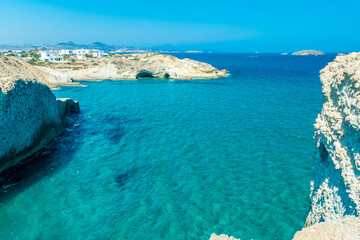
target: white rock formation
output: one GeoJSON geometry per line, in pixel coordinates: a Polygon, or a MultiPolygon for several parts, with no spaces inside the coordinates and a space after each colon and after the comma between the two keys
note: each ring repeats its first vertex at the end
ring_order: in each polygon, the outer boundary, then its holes
{"type": "Polygon", "coordinates": [[[360,219],[353,216],[349,216],[345,218],[340,220],[326,222],[322,222],[303,229],[303,230],[296,233],[293,240],[328,240],[332,239],[337,240],[337,239],[350,240],[360,240],[360,219]]]}
{"type": "Polygon", "coordinates": [[[20,161],[38,150],[56,136],[60,134],[65,130],[66,124],[66,117],[73,112],[78,112],[79,108],[78,103],[68,99],[56,100],[54,94],[50,91],[49,87],[35,80],[26,80],[8,78],[4,79],[0,79],[0,172],[6,168],[20,161]]]}
{"type": "Polygon", "coordinates": [[[239,240],[241,239],[237,239],[231,236],[225,235],[226,234],[217,235],[214,233],[213,233],[210,238],[209,240],[239,240]]]}
{"type": "Polygon", "coordinates": [[[18,78],[25,79],[36,79],[40,82],[49,86],[50,87],[54,87],[72,85],[79,85],[79,83],[72,82],[71,78],[55,70],[44,68],[46,69],[39,68],[35,66],[31,65],[24,61],[16,57],[12,56],[0,56],[0,81],[4,81],[9,78],[18,79],[18,78]]]}
{"type": "Polygon", "coordinates": [[[358,216],[360,212],[360,103],[360,53],[353,53],[346,56],[338,56],[335,61],[328,64],[320,73],[320,77],[322,84],[322,90],[324,95],[323,108],[316,121],[315,128],[315,137],[316,147],[315,162],[315,177],[311,184],[311,210],[307,218],[306,225],[311,225],[323,221],[338,220],[347,215],[351,215],[358,216]]]}
{"type": "Polygon", "coordinates": [[[316,56],[321,55],[325,55],[325,53],[320,51],[312,50],[301,50],[303,51],[298,51],[291,54],[292,55],[307,56],[313,55],[316,56]]]}

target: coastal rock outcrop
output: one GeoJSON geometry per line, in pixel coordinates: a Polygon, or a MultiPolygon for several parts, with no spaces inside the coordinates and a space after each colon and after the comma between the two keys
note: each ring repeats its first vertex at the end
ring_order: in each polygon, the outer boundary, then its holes
{"type": "Polygon", "coordinates": [[[9,77],[0,79],[0,172],[34,153],[55,137],[62,133],[65,129],[67,122],[67,116],[79,111],[79,107],[78,102],[75,102],[70,99],[63,99],[57,100],[49,87],[36,80],[22,79],[18,79],[9,77]]]}
{"type": "Polygon", "coordinates": [[[118,54],[112,57],[96,59],[79,60],[75,63],[52,64],[45,67],[39,68],[46,72],[56,71],[74,80],[102,80],[106,79],[119,80],[125,80],[143,78],[167,78],[184,80],[216,78],[228,76],[226,70],[219,70],[209,64],[186,58],[184,59],[180,59],[174,56],[155,53],[143,53],[141,54],[118,54]]]}
{"type": "Polygon", "coordinates": [[[303,239],[360,239],[360,140],[360,53],[353,53],[343,56],[337,56],[335,60],[327,65],[324,69],[320,71],[320,77],[322,84],[322,90],[324,95],[323,108],[316,121],[315,128],[315,136],[316,150],[314,159],[315,163],[315,175],[314,179],[311,183],[311,209],[306,220],[305,227],[295,235],[294,239],[298,240],[303,239]]]}
{"type": "Polygon", "coordinates": [[[62,73],[52,69],[46,68],[37,67],[30,64],[14,56],[0,56],[0,81],[5,81],[10,78],[19,79],[17,78],[26,79],[34,79],[53,88],[60,86],[79,85],[79,83],[72,82],[70,77],[62,73]]]}
{"type": "Polygon", "coordinates": [[[235,238],[231,236],[226,235],[226,234],[217,235],[214,233],[213,233],[210,238],[209,240],[241,240],[236,238],[235,238]]]}
{"type": "Polygon", "coordinates": [[[360,210],[360,53],[353,53],[346,56],[339,56],[332,62],[327,65],[320,73],[320,77],[322,84],[322,90],[324,95],[323,108],[316,121],[314,138],[316,143],[315,164],[315,177],[311,184],[311,210],[306,221],[307,226],[324,221],[338,220],[347,215],[359,216],[360,210]]]}
{"type": "Polygon", "coordinates": [[[311,56],[325,55],[325,53],[320,51],[312,50],[301,50],[303,51],[298,51],[291,54],[292,55],[307,56],[313,55],[311,56]]]}
{"type": "Polygon", "coordinates": [[[348,216],[343,219],[334,221],[317,223],[309,227],[305,228],[301,231],[297,232],[292,240],[326,240],[333,239],[356,240],[360,240],[360,219],[353,216],[348,216]]]}

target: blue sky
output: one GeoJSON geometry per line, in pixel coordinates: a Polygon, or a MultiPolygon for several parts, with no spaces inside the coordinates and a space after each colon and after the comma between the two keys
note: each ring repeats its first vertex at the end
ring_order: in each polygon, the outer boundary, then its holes
{"type": "Polygon", "coordinates": [[[127,1],[104,0],[100,1],[82,0],[0,0],[0,44],[43,43],[55,43],[67,41],[72,41],[83,44],[98,41],[110,44],[143,47],[151,47],[167,44],[183,49],[194,50],[208,49],[221,52],[288,52],[306,49],[313,49],[329,52],[339,52],[360,51],[359,11],[360,7],[360,1],[306,0],[298,1],[262,0],[244,1],[238,0],[204,1],[190,0],[172,1],[154,0],[150,1],[137,0],[127,1]]]}

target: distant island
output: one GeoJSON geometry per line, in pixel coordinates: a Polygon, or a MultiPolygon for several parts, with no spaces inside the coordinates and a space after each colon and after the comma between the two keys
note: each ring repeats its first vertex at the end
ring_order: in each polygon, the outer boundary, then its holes
{"type": "Polygon", "coordinates": [[[314,56],[325,55],[325,53],[320,51],[312,50],[301,50],[303,51],[298,51],[291,54],[291,55],[304,56],[314,56]]]}

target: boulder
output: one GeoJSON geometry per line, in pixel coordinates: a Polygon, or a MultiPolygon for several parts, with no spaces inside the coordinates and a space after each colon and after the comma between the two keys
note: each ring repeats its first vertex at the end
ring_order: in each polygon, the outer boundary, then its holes
{"type": "Polygon", "coordinates": [[[55,137],[64,132],[67,124],[67,117],[74,113],[79,112],[79,107],[78,102],[75,102],[70,99],[62,100],[57,100],[49,87],[35,80],[7,78],[0,80],[0,172],[34,153],[55,137]]]}

